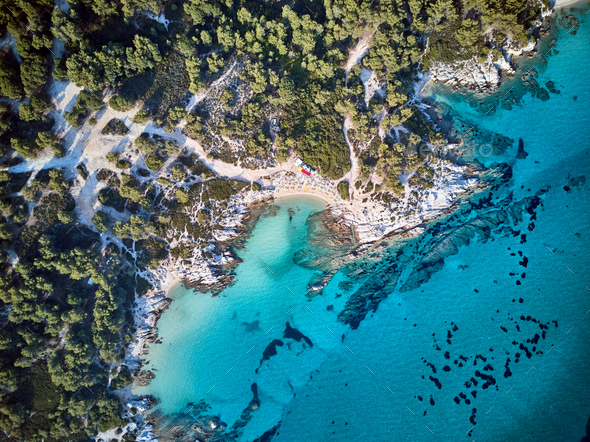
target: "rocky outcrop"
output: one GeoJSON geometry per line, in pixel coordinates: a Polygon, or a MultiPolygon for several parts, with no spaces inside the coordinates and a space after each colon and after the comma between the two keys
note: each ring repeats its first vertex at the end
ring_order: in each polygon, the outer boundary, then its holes
{"type": "Polygon", "coordinates": [[[452,63],[437,62],[433,62],[430,69],[431,80],[443,82],[453,87],[463,87],[483,93],[488,92],[493,92],[498,89],[501,81],[501,73],[508,76],[514,75],[515,71],[511,64],[513,57],[522,56],[535,50],[536,44],[532,39],[526,46],[520,46],[517,42],[512,42],[501,48],[497,48],[499,52],[491,51],[484,62],[479,61],[476,57],[466,60],[459,60],[452,63]]]}
{"type": "Polygon", "coordinates": [[[491,54],[486,61],[482,63],[475,58],[467,60],[456,61],[452,63],[433,62],[430,69],[431,80],[443,82],[451,86],[463,87],[481,92],[493,92],[500,86],[500,75],[498,67],[493,61],[491,54]]]}

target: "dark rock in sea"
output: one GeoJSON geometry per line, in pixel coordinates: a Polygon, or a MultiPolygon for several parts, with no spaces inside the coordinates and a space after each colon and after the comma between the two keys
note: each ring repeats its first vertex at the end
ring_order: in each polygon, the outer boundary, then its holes
{"type": "Polygon", "coordinates": [[[431,396],[430,399],[430,405],[434,406],[435,404],[435,402],[433,398],[431,396]]]}
{"type": "Polygon", "coordinates": [[[434,376],[429,376],[429,379],[434,382],[437,387],[439,390],[442,389],[442,385],[438,379],[433,377],[434,376]]]}
{"type": "Polygon", "coordinates": [[[448,372],[452,371],[451,370],[451,368],[447,365],[446,364],[443,368],[443,371],[448,372]]]}
{"type": "Polygon", "coordinates": [[[311,340],[300,332],[300,331],[290,326],[289,322],[286,322],[286,327],[284,331],[283,336],[285,339],[293,339],[299,342],[303,339],[310,347],[313,347],[313,344],[311,340]]]}
{"type": "Polygon", "coordinates": [[[565,185],[567,186],[563,186],[563,189],[567,192],[569,192],[571,190],[569,186],[565,185]]]}
{"type": "Polygon", "coordinates": [[[545,84],[550,93],[556,94],[560,94],[560,91],[555,88],[555,84],[553,81],[549,80],[550,81],[546,81],[545,84]]]}
{"type": "Polygon", "coordinates": [[[524,149],[524,143],[522,139],[519,139],[519,143],[516,158],[519,159],[527,159],[525,158],[529,155],[524,149]]]}
{"type": "Polygon", "coordinates": [[[524,351],[525,351],[527,358],[529,358],[529,360],[532,356],[532,352],[529,351],[528,347],[525,346],[521,343],[519,346],[519,348],[524,351]]]}
{"type": "Polygon", "coordinates": [[[543,101],[546,101],[550,99],[550,97],[549,93],[546,89],[542,88],[538,88],[540,89],[537,89],[537,98],[538,98],[543,101]]]}
{"type": "Polygon", "coordinates": [[[274,437],[277,433],[281,425],[282,421],[279,421],[277,425],[268,430],[264,433],[258,438],[252,441],[255,442],[271,442],[274,437]]]}
{"type": "Polygon", "coordinates": [[[455,396],[454,398],[454,402],[457,404],[460,404],[461,401],[460,401],[459,397],[455,396]]]}
{"type": "Polygon", "coordinates": [[[254,400],[258,400],[258,390],[256,382],[251,385],[251,390],[253,394],[253,398],[254,400]]]}
{"type": "Polygon", "coordinates": [[[266,360],[270,360],[270,357],[275,356],[277,353],[276,346],[282,347],[284,345],[283,341],[282,341],[278,339],[274,339],[265,349],[263,352],[263,356],[260,362],[261,363],[266,360]]]}
{"type": "Polygon", "coordinates": [[[496,380],[493,376],[482,373],[478,370],[476,370],[475,375],[475,376],[480,378],[485,381],[483,385],[482,384],[482,389],[487,389],[488,387],[496,384],[496,380]]]}

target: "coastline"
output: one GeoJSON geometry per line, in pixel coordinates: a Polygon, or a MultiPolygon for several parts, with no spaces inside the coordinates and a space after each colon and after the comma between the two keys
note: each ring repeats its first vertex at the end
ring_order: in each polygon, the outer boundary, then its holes
{"type": "Polygon", "coordinates": [[[587,0],[556,0],[555,4],[552,9],[561,9],[573,7],[578,5],[578,3],[581,7],[583,2],[587,7],[588,3],[587,0]]]}
{"type": "MultiPolygon", "coordinates": [[[[290,196],[308,196],[320,198],[327,204],[327,213],[334,218],[339,217],[352,229],[361,246],[369,246],[380,238],[389,239],[394,236],[407,237],[416,236],[423,232],[425,223],[456,210],[455,202],[458,196],[478,190],[480,180],[467,173],[468,167],[452,164],[447,176],[442,176],[437,190],[447,204],[441,204],[438,200],[425,202],[427,209],[425,213],[409,217],[399,210],[390,210],[377,201],[361,202],[362,198],[343,201],[319,193],[301,190],[289,190],[266,187],[261,198],[238,197],[246,207],[239,214],[239,223],[232,219],[228,225],[224,225],[223,234],[217,235],[216,242],[230,247],[239,246],[247,237],[262,212],[258,216],[252,215],[252,204],[264,208],[278,198],[290,196]]],[[[182,270],[171,259],[156,270],[163,278],[158,285],[141,297],[137,297],[138,307],[133,312],[137,327],[137,345],[134,341],[129,354],[141,374],[142,356],[148,355],[146,345],[157,340],[157,322],[172,300],[169,295],[179,283],[191,287],[209,287],[213,290],[222,289],[232,281],[221,274],[198,275],[202,268],[197,268],[195,272],[182,274],[182,270]],[[199,275],[204,282],[200,283],[193,278],[199,275]]],[[[419,98],[427,84],[434,80],[428,71],[415,86],[415,93],[419,98]]],[[[208,269],[221,267],[225,269],[239,264],[239,259],[234,255],[227,262],[207,263],[208,269]]],[[[128,407],[137,406],[137,401],[150,401],[149,397],[135,396],[130,389],[126,396],[128,407]]],[[[583,3],[579,0],[565,0],[556,2],[554,9],[562,9],[583,3]]]]}

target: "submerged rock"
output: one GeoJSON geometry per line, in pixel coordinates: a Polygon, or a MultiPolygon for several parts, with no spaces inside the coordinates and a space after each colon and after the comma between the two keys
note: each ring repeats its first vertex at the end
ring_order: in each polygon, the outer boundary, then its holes
{"type": "Polygon", "coordinates": [[[524,143],[522,139],[519,139],[518,151],[517,152],[516,158],[519,159],[524,159],[529,155],[524,149],[524,143]]]}

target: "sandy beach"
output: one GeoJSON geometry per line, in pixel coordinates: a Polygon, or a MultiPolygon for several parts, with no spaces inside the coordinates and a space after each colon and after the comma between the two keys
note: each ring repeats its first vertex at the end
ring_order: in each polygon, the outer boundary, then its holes
{"type": "Polygon", "coordinates": [[[587,0],[556,0],[554,7],[554,9],[559,9],[571,7],[578,4],[579,4],[580,7],[583,4],[587,5],[588,4],[587,0]]]}
{"type": "Polygon", "coordinates": [[[277,198],[288,196],[299,195],[310,196],[322,199],[330,206],[331,205],[338,204],[338,201],[331,199],[324,195],[312,192],[298,191],[279,190],[275,192],[274,197],[277,198]]]}

